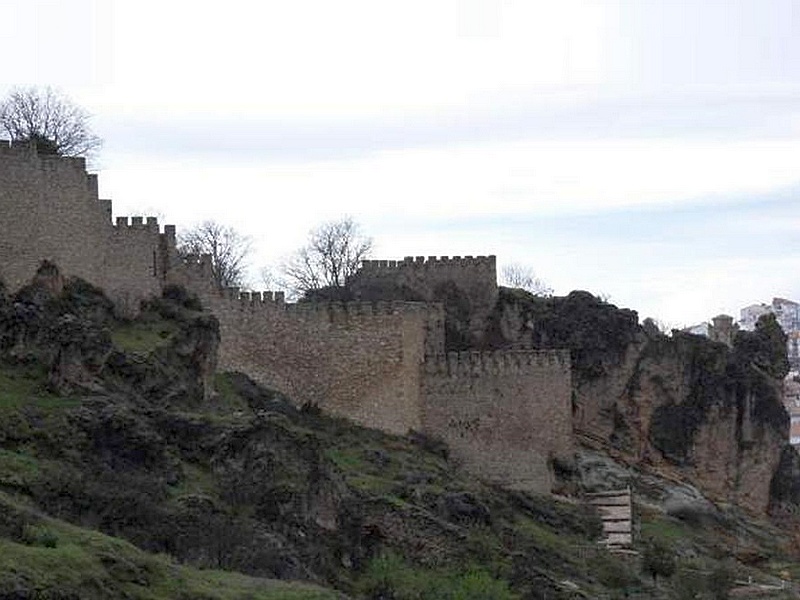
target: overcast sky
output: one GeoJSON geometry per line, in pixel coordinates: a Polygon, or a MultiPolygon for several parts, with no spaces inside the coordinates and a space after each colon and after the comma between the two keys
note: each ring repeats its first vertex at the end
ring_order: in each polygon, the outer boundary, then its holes
{"type": "Polygon", "coordinates": [[[800,5],[796,0],[569,0],[281,1],[241,2],[0,0],[3,49],[0,53],[0,95],[15,85],[56,85],[93,114],[93,127],[106,142],[99,162],[101,196],[114,199],[115,215],[149,213],[182,227],[208,218],[232,225],[254,239],[253,275],[303,243],[311,226],[348,213],[376,240],[376,257],[497,254],[498,261],[528,264],[560,294],[584,288],[672,325],[691,324],[778,296],[800,300],[800,5]]]}

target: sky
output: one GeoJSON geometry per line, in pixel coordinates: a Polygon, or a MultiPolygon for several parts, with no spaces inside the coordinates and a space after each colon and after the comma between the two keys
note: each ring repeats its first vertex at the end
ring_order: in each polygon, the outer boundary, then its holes
{"type": "Polygon", "coordinates": [[[97,165],[101,197],[113,199],[115,215],[148,214],[184,229],[208,218],[232,226],[252,239],[251,280],[257,290],[261,267],[274,265],[304,243],[311,227],[349,214],[375,242],[374,258],[496,254],[500,266],[513,262],[533,269],[558,295],[582,288],[671,326],[690,325],[777,296],[800,300],[800,4],[795,0],[472,0],[195,2],[135,0],[0,0],[3,48],[0,54],[0,96],[15,86],[54,85],[92,114],[91,127],[105,140],[97,165]]]}

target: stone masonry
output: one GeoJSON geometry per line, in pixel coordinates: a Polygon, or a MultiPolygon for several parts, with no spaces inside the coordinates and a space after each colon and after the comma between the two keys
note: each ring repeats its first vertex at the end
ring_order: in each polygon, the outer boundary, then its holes
{"type": "Polygon", "coordinates": [[[44,258],[56,263],[66,276],[79,276],[106,290],[125,315],[134,315],[142,300],[161,291],[166,284],[181,284],[196,293],[221,322],[220,369],[239,370],[297,402],[317,405],[324,410],[391,433],[403,434],[412,428],[448,442],[454,458],[475,474],[510,487],[545,492],[552,488],[552,461],[572,456],[571,385],[569,353],[557,350],[444,353],[444,312],[442,304],[430,301],[441,286],[450,286],[465,298],[475,316],[471,324],[478,333],[497,298],[495,257],[447,257],[398,261],[367,261],[351,283],[355,289],[389,283],[415,292],[421,302],[285,303],[282,293],[243,293],[213,288],[208,257],[177,258],[174,227],[167,225],[162,233],[155,219],[121,218],[111,224],[111,201],[98,199],[96,176],[86,174],[84,160],[40,155],[28,145],[0,143],[0,276],[12,291],[29,281],[44,258]]]}
{"type": "Polygon", "coordinates": [[[469,329],[473,339],[480,340],[486,327],[486,321],[497,300],[498,291],[497,287],[496,260],[494,256],[419,257],[406,257],[402,260],[364,260],[360,270],[348,280],[347,285],[358,298],[372,289],[393,288],[409,292],[418,299],[427,302],[437,301],[451,294],[456,290],[467,305],[465,309],[470,315],[469,329]]]}
{"type": "Polygon", "coordinates": [[[86,173],[84,159],[37,154],[36,149],[28,144],[16,144],[0,141],[0,276],[12,290],[28,282],[42,260],[46,259],[58,265],[64,273],[80,277],[101,288],[113,299],[122,314],[134,314],[142,299],[160,293],[170,262],[174,260],[175,228],[167,226],[162,234],[155,218],[119,217],[113,225],[111,219],[111,201],[98,199],[97,177],[86,173]]]}

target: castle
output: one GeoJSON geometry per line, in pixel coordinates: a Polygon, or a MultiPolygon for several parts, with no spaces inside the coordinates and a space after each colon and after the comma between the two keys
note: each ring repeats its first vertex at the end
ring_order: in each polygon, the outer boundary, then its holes
{"type": "Polygon", "coordinates": [[[413,291],[420,301],[321,303],[286,303],[281,293],[240,293],[238,289],[218,290],[212,285],[209,257],[179,258],[174,225],[161,229],[155,218],[111,218],[111,201],[98,199],[97,176],[86,173],[84,159],[40,155],[28,144],[0,142],[0,277],[12,291],[29,282],[43,258],[56,263],[65,274],[80,277],[104,289],[123,316],[134,316],[142,300],[159,293],[168,284],[181,284],[197,294],[220,322],[219,368],[239,371],[295,400],[315,404],[326,411],[391,433],[404,434],[412,429],[447,441],[453,457],[473,473],[509,487],[548,492],[553,485],[553,460],[569,459],[573,452],[570,355],[566,350],[536,350],[445,352],[445,318],[443,305],[433,301],[436,289],[444,285],[456,288],[472,308],[471,333],[479,334],[497,298],[495,257],[409,258],[402,261],[366,261],[350,284],[356,291],[389,284],[413,291]]]}

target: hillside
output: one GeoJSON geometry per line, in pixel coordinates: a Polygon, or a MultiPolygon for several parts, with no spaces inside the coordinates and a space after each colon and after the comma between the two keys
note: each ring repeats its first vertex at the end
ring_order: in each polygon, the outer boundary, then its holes
{"type": "Polygon", "coordinates": [[[495,345],[521,344],[536,347],[569,347],[573,362],[573,426],[585,444],[607,450],[641,467],[666,471],[693,484],[716,502],[732,504],[761,515],[781,513],[800,496],[790,491],[796,478],[790,471],[797,454],[788,444],[789,419],[781,401],[781,383],[788,370],[785,337],[774,320],[767,320],[754,332],[738,332],[731,348],[703,337],[677,332],[668,337],[652,326],[640,326],[635,312],[617,309],[585,292],[574,292],[563,298],[535,298],[519,290],[503,289],[489,329],[489,342],[495,345]]]}
{"type": "MultiPolygon", "coordinates": [[[[791,536],[754,513],[706,500],[689,482],[636,459],[625,445],[582,447],[575,464],[561,472],[564,497],[535,496],[489,486],[461,472],[441,443],[417,434],[396,437],[327,417],[312,406],[299,407],[238,373],[216,373],[217,321],[180,288],[167,288],[164,298],[152,301],[135,321],[118,320],[103,293],[79,280],[64,281],[50,265],[29,285],[12,296],[0,294],[0,598],[334,598],[512,598],[711,597],[737,580],[771,584],[796,577],[791,536]],[[634,486],[640,532],[637,556],[612,555],[599,546],[599,516],[581,501],[580,490],[620,482],[634,486]],[[674,575],[654,578],[641,570],[642,556],[664,574],[674,565],[674,575]]],[[[793,587],[761,590],[776,598],[797,597],[793,587]]]]}

